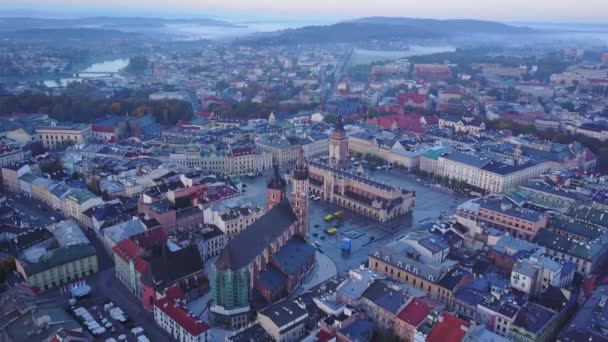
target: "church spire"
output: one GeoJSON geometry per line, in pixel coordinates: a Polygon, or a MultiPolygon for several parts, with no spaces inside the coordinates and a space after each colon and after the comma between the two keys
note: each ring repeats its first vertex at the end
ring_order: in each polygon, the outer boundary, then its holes
{"type": "Polygon", "coordinates": [[[304,156],[304,154],[303,149],[300,149],[296,162],[293,173],[294,178],[299,180],[308,179],[309,170],[308,169],[308,164],[304,156]]]}
{"type": "Polygon", "coordinates": [[[280,202],[284,198],[286,197],[286,187],[287,183],[280,173],[278,159],[273,155],[273,174],[269,180],[267,184],[266,198],[267,200],[267,209],[270,209],[280,202]]]}

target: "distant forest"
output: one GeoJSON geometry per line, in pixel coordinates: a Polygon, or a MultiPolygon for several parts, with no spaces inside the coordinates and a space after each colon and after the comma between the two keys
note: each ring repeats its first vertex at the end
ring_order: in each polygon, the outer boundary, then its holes
{"type": "Polygon", "coordinates": [[[42,94],[22,94],[18,95],[0,95],[0,115],[7,115],[15,112],[38,113],[47,113],[51,118],[61,121],[69,121],[79,123],[89,123],[95,119],[107,114],[120,115],[127,113],[133,116],[138,117],[148,114],[152,115],[158,123],[166,125],[176,124],[180,120],[190,120],[193,115],[192,105],[188,102],[179,100],[150,100],[144,97],[129,97],[118,99],[110,99],[99,97],[85,97],[74,95],[50,96],[42,94]]]}

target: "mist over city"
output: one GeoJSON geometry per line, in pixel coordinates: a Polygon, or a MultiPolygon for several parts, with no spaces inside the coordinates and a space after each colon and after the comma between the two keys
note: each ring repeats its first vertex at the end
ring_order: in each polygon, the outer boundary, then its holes
{"type": "Polygon", "coordinates": [[[589,0],[500,0],[374,1],[178,0],[172,1],[0,0],[0,340],[9,342],[66,341],[144,342],[271,341],[345,342],[608,341],[608,2],[589,0]]]}

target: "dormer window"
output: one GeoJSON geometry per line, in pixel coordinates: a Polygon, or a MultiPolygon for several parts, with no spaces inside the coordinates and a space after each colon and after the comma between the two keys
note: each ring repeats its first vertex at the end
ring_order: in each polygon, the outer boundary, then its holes
{"type": "Polygon", "coordinates": [[[387,262],[391,261],[390,260],[388,256],[387,256],[383,259],[387,262]]]}
{"type": "Polygon", "coordinates": [[[374,255],[377,259],[378,258],[380,257],[380,254],[377,250],[374,255]]]}
{"type": "Polygon", "coordinates": [[[397,264],[398,267],[401,268],[403,267],[402,264],[403,263],[399,261],[397,264]]]}

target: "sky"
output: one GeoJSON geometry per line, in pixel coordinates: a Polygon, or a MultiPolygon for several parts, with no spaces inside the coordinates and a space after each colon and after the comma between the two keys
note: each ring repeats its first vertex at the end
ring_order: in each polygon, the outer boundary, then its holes
{"type": "Polygon", "coordinates": [[[456,18],[465,18],[491,20],[507,22],[518,21],[596,23],[608,22],[608,0],[411,0],[170,0],[105,0],[101,2],[96,0],[0,0],[0,11],[9,11],[17,9],[34,9],[41,13],[101,15],[153,15],[176,16],[203,16],[229,19],[234,18],[272,18],[276,19],[300,17],[307,18],[329,18],[344,19],[375,15],[441,19],[456,18]]]}

